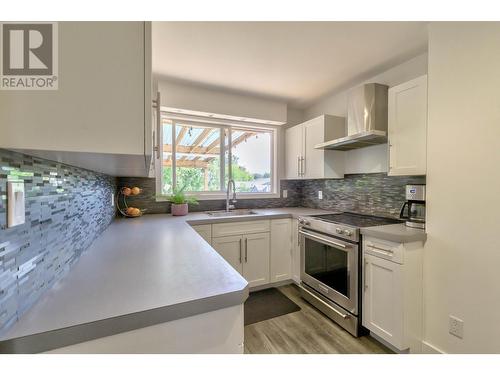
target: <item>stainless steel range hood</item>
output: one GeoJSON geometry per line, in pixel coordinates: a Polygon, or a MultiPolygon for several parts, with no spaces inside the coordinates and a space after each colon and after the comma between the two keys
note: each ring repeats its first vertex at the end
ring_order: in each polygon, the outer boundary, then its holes
{"type": "Polygon", "coordinates": [[[345,151],[380,144],[387,143],[387,116],[388,94],[388,86],[374,83],[370,83],[355,88],[350,91],[348,101],[347,132],[347,136],[322,143],[315,146],[316,149],[328,149],[345,151]]]}

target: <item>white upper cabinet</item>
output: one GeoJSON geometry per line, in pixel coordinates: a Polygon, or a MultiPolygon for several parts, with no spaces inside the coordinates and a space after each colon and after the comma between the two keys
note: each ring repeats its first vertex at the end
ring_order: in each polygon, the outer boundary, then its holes
{"type": "Polygon", "coordinates": [[[301,178],[300,167],[301,159],[303,151],[303,130],[302,126],[298,125],[286,130],[285,148],[286,148],[286,177],[289,179],[296,179],[301,178]]]}
{"type": "Polygon", "coordinates": [[[393,176],[402,175],[426,175],[426,141],[427,119],[427,76],[425,75],[389,89],[388,101],[388,127],[389,149],[389,175],[393,176]]]}
{"type": "Polygon", "coordinates": [[[115,175],[147,175],[151,158],[151,137],[153,126],[151,112],[151,46],[150,23],[138,22],[59,22],[58,27],[59,44],[58,49],[58,91],[0,91],[0,148],[7,148],[115,175]]]}
{"type": "Polygon", "coordinates": [[[286,130],[286,179],[293,179],[334,178],[342,178],[344,174],[344,153],[340,151],[323,150],[313,148],[319,143],[345,136],[345,119],[341,117],[327,115],[323,115],[303,123],[290,128],[286,130]]]}

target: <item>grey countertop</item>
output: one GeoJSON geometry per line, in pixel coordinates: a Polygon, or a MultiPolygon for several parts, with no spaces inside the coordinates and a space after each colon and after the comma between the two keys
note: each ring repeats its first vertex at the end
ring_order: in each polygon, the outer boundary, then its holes
{"type": "Polygon", "coordinates": [[[404,223],[399,224],[395,224],[371,227],[360,228],[362,229],[360,231],[362,235],[371,236],[382,239],[401,243],[405,243],[421,241],[426,241],[426,234],[424,230],[407,227],[404,223]]]}
{"type": "Polygon", "coordinates": [[[192,213],[184,217],[174,217],[166,214],[148,215],[135,219],[116,219],[81,257],[68,275],[57,283],[15,324],[0,336],[0,353],[19,353],[40,352],[89,340],[210,311],[243,303],[248,296],[248,282],[236,271],[207,243],[187,224],[207,224],[221,222],[280,218],[327,213],[327,211],[303,208],[282,208],[278,209],[256,209],[257,215],[227,218],[223,217],[213,218],[203,213],[192,213]]]}

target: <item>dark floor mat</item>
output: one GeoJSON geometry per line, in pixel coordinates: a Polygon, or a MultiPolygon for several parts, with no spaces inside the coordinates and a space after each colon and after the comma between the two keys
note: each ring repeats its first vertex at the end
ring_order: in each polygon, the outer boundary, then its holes
{"type": "Polygon", "coordinates": [[[276,288],[267,289],[250,293],[249,297],[244,304],[244,324],[247,325],[270,319],[272,318],[301,310],[301,308],[293,302],[276,288]]]}

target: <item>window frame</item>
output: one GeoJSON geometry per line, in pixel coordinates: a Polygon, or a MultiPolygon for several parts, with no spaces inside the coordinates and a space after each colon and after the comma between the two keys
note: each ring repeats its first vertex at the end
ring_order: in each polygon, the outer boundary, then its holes
{"type": "MultiPolygon", "coordinates": [[[[182,124],[204,126],[220,129],[221,134],[220,141],[220,179],[221,191],[211,191],[185,192],[189,196],[194,196],[199,200],[217,200],[226,198],[225,174],[226,168],[226,146],[225,137],[227,136],[230,141],[228,152],[228,160],[231,160],[232,152],[232,129],[242,130],[245,129],[261,131],[268,131],[270,135],[271,166],[271,191],[259,193],[238,192],[237,195],[243,199],[276,198],[280,197],[277,158],[278,150],[278,139],[279,129],[274,126],[269,126],[254,123],[244,124],[221,123],[210,119],[206,121],[178,119],[162,113],[161,139],[163,139],[163,124],[170,122],[172,125],[172,182],[175,187],[177,182],[176,161],[176,124],[182,124]]],[[[156,160],[155,165],[156,201],[167,201],[168,195],[164,194],[162,190],[163,166],[163,141],[161,144],[160,158],[156,160]]],[[[229,168],[229,174],[231,175],[233,169],[229,168]]]]}

